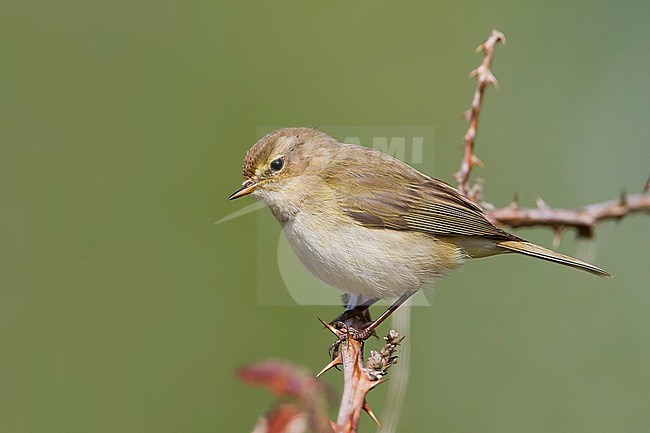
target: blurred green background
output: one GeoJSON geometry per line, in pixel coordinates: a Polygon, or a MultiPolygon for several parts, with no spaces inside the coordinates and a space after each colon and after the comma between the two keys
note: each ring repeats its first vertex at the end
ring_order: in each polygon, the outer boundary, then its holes
{"type": "MultiPolygon", "coordinates": [[[[623,187],[637,193],[649,173],[650,63],[650,2],[399,2],[373,1],[334,2],[2,0],[0,19],[0,426],[1,432],[249,432],[260,412],[273,401],[264,391],[239,384],[232,372],[237,366],[269,357],[285,357],[317,371],[325,363],[331,338],[314,319],[336,317],[339,307],[258,306],[258,290],[283,288],[277,273],[258,274],[277,262],[256,263],[260,226],[277,240],[278,224],[260,225],[266,209],[215,226],[214,222],[252,202],[252,198],[229,203],[225,198],[239,185],[241,161],[261,125],[413,125],[435,127],[435,157],[422,168],[449,182],[458,166],[464,124],[455,117],[469,105],[475,83],[466,76],[481,60],[472,50],[496,27],[507,35],[508,45],[498,49],[494,69],[502,89],[489,89],[479,131],[478,152],[487,167],[476,172],[486,180],[486,199],[500,205],[508,204],[516,190],[526,206],[540,193],[552,206],[569,207],[614,198],[623,187]]],[[[600,227],[596,241],[582,245],[566,234],[560,250],[588,258],[617,276],[609,280],[517,256],[474,261],[437,285],[434,306],[413,309],[411,377],[400,432],[650,432],[650,268],[648,259],[650,217],[637,216],[600,227]]],[[[516,233],[548,246],[553,233],[539,229],[516,233]]],[[[385,388],[369,396],[381,419],[385,388]]],[[[324,379],[336,386],[341,378],[332,372],[324,379]]],[[[375,430],[366,417],[363,431],[375,430]]]]}

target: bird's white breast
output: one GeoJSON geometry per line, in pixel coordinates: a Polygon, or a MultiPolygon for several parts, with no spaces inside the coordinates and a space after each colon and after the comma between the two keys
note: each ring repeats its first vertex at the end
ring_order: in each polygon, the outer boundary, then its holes
{"type": "Polygon", "coordinates": [[[322,215],[310,213],[300,212],[284,225],[284,232],[290,244],[303,264],[318,278],[325,283],[348,293],[378,298],[395,297],[411,290],[417,290],[426,282],[444,274],[461,264],[464,258],[462,252],[452,244],[421,233],[370,228],[364,227],[352,221],[330,221],[322,215]]]}

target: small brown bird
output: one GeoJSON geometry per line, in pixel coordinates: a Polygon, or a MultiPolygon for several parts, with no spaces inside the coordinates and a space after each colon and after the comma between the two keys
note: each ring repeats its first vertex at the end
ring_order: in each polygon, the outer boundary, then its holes
{"type": "Polygon", "coordinates": [[[403,162],[381,152],[361,146],[341,143],[323,132],[307,128],[285,128],[262,137],[248,152],[243,163],[243,186],[229,197],[233,199],[250,194],[262,200],[280,223],[291,246],[301,261],[317,278],[347,294],[347,307],[340,320],[367,317],[367,308],[381,298],[398,298],[396,302],[374,322],[350,331],[355,338],[366,339],[382,321],[425,284],[445,275],[469,259],[514,252],[581,269],[598,275],[609,276],[607,272],[593,265],[530,243],[495,226],[487,220],[482,209],[462,195],[450,185],[421,173],[403,162]]]}

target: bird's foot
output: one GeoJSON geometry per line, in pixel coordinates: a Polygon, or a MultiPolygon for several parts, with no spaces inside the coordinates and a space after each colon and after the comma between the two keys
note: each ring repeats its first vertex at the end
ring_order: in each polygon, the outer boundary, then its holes
{"type": "Polygon", "coordinates": [[[373,326],[368,326],[360,329],[349,327],[347,332],[350,337],[356,340],[360,341],[364,341],[373,336],[377,337],[377,334],[376,334],[373,326]]]}
{"type": "Polygon", "coordinates": [[[321,320],[321,323],[333,333],[338,339],[328,347],[328,353],[331,359],[335,359],[340,353],[340,347],[343,342],[350,338],[363,342],[372,336],[377,336],[374,330],[377,324],[371,319],[367,308],[355,308],[344,312],[331,322],[327,323],[321,320]]]}
{"type": "Polygon", "coordinates": [[[341,345],[346,338],[347,338],[346,334],[338,337],[338,339],[331,344],[328,349],[328,354],[332,360],[336,359],[340,354],[340,349],[341,345]]]}
{"type": "Polygon", "coordinates": [[[363,342],[372,336],[378,337],[377,336],[371,323],[364,323],[364,326],[359,328],[353,327],[341,321],[333,321],[330,325],[334,329],[331,329],[338,338],[328,349],[328,353],[333,360],[339,355],[341,344],[349,338],[362,342],[363,342]]]}

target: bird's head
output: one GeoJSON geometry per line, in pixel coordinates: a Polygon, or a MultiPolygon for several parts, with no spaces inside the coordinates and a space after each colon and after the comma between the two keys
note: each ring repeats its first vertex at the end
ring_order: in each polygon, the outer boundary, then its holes
{"type": "Polygon", "coordinates": [[[309,179],[323,170],[330,162],[338,144],[335,139],[324,133],[310,128],[285,128],[273,132],[263,137],[249,150],[244,159],[242,170],[243,180],[242,187],[233,193],[228,199],[232,200],[250,194],[257,196],[268,202],[268,196],[273,193],[294,194],[304,188],[309,179]]]}

